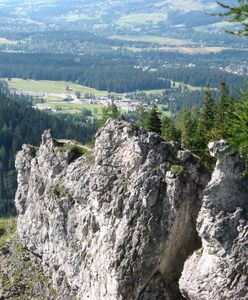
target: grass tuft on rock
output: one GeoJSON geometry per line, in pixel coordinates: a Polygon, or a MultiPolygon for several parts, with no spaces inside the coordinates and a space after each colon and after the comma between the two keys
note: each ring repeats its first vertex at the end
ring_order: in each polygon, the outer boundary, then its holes
{"type": "Polygon", "coordinates": [[[5,246],[8,239],[13,235],[16,230],[16,219],[14,218],[1,218],[0,221],[0,248],[4,247],[5,246]]]}
{"type": "Polygon", "coordinates": [[[171,170],[170,170],[173,174],[174,175],[178,177],[180,177],[184,175],[185,174],[185,170],[183,166],[179,165],[172,165],[171,168],[171,170]]]}

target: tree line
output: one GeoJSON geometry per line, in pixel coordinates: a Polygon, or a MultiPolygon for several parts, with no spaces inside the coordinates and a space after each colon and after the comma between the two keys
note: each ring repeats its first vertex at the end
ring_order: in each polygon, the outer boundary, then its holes
{"type": "Polygon", "coordinates": [[[210,86],[206,86],[205,95],[202,107],[194,107],[185,109],[181,111],[176,119],[171,118],[166,116],[161,119],[155,105],[151,111],[146,113],[144,127],[151,131],[155,131],[167,140],[173,140],[181,143],[183,147],[191,150],[194,154],[198,155],[209,168],[213,167],[214,161],[210,156],[207,148],[208,142],[224,139],[228,141],[233,149],[240,152],[244,157],[247,162],[248,158],[248,133],[247,129],[248,119],[248,88],[244,91],[239,99],[234,99],[229,96],[229,91],[226,82],[221,82],[220,87],[220,93],[217,99],[213,98],[210,86]]]}
{"type": "MultiPolygon", "coordinates": [[[[155,103],[150,110],[141,105],[135,114],[131,116],[134,122],[137,126],[145,128],[148,132],[155,132],[160,135],[166,140],[171,140],[180,143],[183,147],[188,149],[201,158],[205,165],[211,169],[215,163],[214,159],[210,156],[207,146],[209,142],[224,139],[228,141],[233,149],[240,152],[248,162],[248,131],[247,127],[248,121],[248,87],[239,99],[230,98],[229,89],[225,81],[220,82],[220,92],[218,98],[214,98],[211,87],[208,85],[204,91],[204,98],[202,106],[195,106],[181,110],[179,114],[174,119],[166,115],[162,116],[155,103]]],[[[103,123],[109,117],[120,118],[124,117],[117,113],[116,109],[113,104],[105,113],[105,118],[103,118],[103,123]]]]}

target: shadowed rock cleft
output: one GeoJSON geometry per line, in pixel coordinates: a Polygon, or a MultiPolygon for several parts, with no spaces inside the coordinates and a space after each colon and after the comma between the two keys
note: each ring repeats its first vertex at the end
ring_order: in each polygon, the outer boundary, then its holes
{"type": "Polygon", "coordinates": [[[203,204],[197,220],[197,230],[202,242],[202,248],[196,252],[186,261],[180,282],[179,282],[181,291],[186,298],[192,300],[196,299],[201,300],[243,299],[244,300],[248,298],[248,267],[247,263],[248,253],[247,241],[248,235],[248,181],[247,177],[243,176],[244,164],[238,153],[234,153],[229,149],[228,144],[224,141],[209,144],[209,149],[212,156],[216,157],[217,161],[216,166],[211,179],[204,193],[203,204]]]}

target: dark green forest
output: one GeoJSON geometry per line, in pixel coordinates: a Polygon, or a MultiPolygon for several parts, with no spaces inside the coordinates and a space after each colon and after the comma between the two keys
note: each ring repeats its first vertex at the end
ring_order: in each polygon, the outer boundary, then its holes
{"type": "MultiPolygon", "coordinates": [[[[0,52],[0,77],[9,78],[17,78],[41,80],[69,81],[101,90],[105,90],[119,93],[132,92],[139,90],[168,89],[171,85],[170,80],[176,81],[195,86],[203,87],[209,84],[213,87],[217,88],[220,81],[224,80],[230,85],[238,87],[243,87],[247,76],[234,74],[219,69],[220,63],[223,59],[228,63],[235,59],[236,52],[232,56],[232,52],[223,52],[222,54],[193,56],[176,53],[163,53],[148,51],[138,55],[131,52],[123,51],[112,51],[111,52],[95,53],[79,55],[64,54],[28,53],[12,53],[0,52]],[[192,62],[197,63],[194,67],[184,67],[192,62]],[[178,66],[174,65],[176,60],[178,66]]],[[[239,58],[245,59],[246,51],[240,51],[239,58]]]]}
{"type": "Polygon", "coordinates": [[[231,73],[224,72],[219,70],[207,67],[193,67],[191,68],[168,68],[160,72],[160,76],[165,78],[169,78],[174,81],[181,82],[195,86],[205,86],[208,84],[214,88],[218,88],[219,82],[222,81],[226,81],[230,85],[238,87],[244,87],[245,77],[235,75],[231,73]]]}
{"type": "Polygon", "coordinates": [[[134,68],[135,61],[129,56],[124,56],[120,57],[114,53],[106,55],[88,55],[80,56],[41,54],[26,54],[0,53],[0,77],[8,77],[6,78],[16,77],[25,79],[46,80],[69,81],[75,82],[79,84],[95,88],[100,90],[104,90],[121,93],[139,90],[162,89],[170,87],[170,81],[159,78],[151,72],[143,70],[139,68],[134,68]]]}

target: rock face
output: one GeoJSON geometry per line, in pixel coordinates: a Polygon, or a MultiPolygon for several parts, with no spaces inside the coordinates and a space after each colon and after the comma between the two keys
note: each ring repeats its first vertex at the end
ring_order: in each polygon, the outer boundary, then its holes
{"type": "Polygon", "coordinates": [[[209,144],[210,153],[217,158],[217,163],[211,179],[205,191],[202,208],[197,219],[197,230],[202,241],[202,248],[194,253],[186,262],[184,268],[179,284],[182,292],[186,299],[196,300],[248,299],[248,267],[247,263],[248,255],[248,210],[248,180],[242,174],[244,167],[238,154],[231,154],[225,141],[209,144]]]}
{"type": "MultiPolygon", "coordinates": [[[[18,234],[22,243],[27,250],[37,257],[46,273],[52,278],[54,287],[60,294],[59,299],[124,300],[181,299],[178,287],[178,282],[185,259],[201,246],[195,229],[204,189],[209,179],[209,175],[199,160],[188,151],[183,150],[176,144],[163,141],[158,135],[137,130],[128,123],[110,120],[97,136],[93,159],[92,155],[88,150],[74,146],[68,147],[54,140],[49,130],[43,134],[41,146],[37,148],[25,144],[15,160],[18,174],[18,188],[15,201],[18,212],[18,234]],[[78,158],[80,151],[85,154],[78,158]]],[[[234,223],[241,214],[239,209],[235,214],[234,223]]]]}

